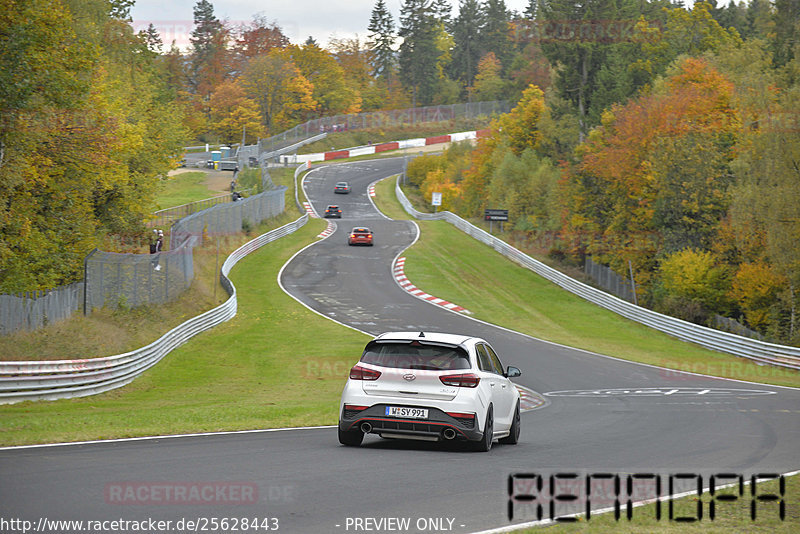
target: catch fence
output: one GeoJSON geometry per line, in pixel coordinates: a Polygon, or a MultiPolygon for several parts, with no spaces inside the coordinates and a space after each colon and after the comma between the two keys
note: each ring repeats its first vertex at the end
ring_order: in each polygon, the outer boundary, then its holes
{"type": "Polygon", "coordinates": [[[490,101],[411,108],[409,109],[370,112],[332,116],[309,121],[277,135],[259,140],[258,147],[259,154],[274,152],[312,136],[340,131],[394,127],[402,125],[472,119],[506,113],[511,109],[508,101],[490,101]]]}

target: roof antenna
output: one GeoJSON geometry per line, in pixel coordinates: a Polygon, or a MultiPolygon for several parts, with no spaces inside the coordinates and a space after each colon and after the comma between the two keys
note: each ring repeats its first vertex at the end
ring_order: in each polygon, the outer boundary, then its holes
{"type": "Polygon", "coordinates": [[[424,332],[420,332],[419,337],[423,337],[424,339],[425,335],[424,332]]]}

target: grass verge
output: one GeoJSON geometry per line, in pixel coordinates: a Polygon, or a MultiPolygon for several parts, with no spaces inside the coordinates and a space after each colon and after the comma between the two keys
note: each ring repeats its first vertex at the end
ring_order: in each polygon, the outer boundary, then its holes
{"type": "Polygon", "coordinates": [[[331,424],[337,420],[338,399],[349,368],[358,357],[367,339],[364,335],[342,327],[300,306],[274,283],[279,269],[295,252],[314,239],[324,226],[322,221],[313,219],[292,237],[271,243],[238,264],[230,276],[239,289],[239,314],[230,321],[197,336],[171,353],[157,365],[131,384],[118,390],[87,398],[49,402],[30,402],[0,406],[0,444],[7,445],[116,438],[194,432],[331,424]]]}
{"type": "Polygon", "coordinates": [[[206,199],[217,194],[209,189],[206,183],[208,177],[207,173],[199,171],[190,171],[177,174],[169,177],[162,183],[163,187],[157,198],[156,203],[159,209],[164,209],[206,199]]]}
{"type": "MultiPolygon", "coordinates": [[[[761,366],[744,359],[710,350],[678,340],[655,330],[626,319],[563,290],[554,284],[515,263],[443,221],[417,221],[421,230],[420,240],[406,252],[405,273],[414,284],[429,293],[469,309],[477,318],[550,341],[603,354],[671,369],[777,385],[800,387],[800,372],[769,366],[761,366]]],[[[404,219],[409,218],[397,201],[394,192],[395,178],[381,181],[376,190],[378,206],[395,217],[400,209],[404,219]]]]}

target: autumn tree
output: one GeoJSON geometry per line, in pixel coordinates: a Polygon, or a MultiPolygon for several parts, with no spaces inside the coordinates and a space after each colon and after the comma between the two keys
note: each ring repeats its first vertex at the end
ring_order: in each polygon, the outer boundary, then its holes
{"type": "Polygon", "coordinates": [[[491,51],[479,61],[478,70],[474,84],[470,89],[471,100],[476,101],[484,101],[501,100],[505,94],[507,83],[502,76],[502,66],[491,51]]]}
{"type": "Polygon", "coordinates": [[[246,143],[254,143],[261,134],[261,124],[258,105],[255,101],[248,97],[240,81],[226,81],[219,85],[211,96],[209,101],[211,125],[211,131],[224,143],[230,144],[240,142],[244,133],[246,143]]]}
{"type": "Polygon", "coordinates": [[[291,46],[287,49],[294,63],[304,77],[312,85],[312,97],[317,103],[316,111],[319,116],[325,116],[360,112],[361,107],[361,98],[356,88],[352,86],[353,80],[347,79],[342,68],[329,52],[312,43],[308,43],[301,47],[291,46]]]}
{"type": "Polygon", "coordinates": [[[659,264],[660,284],[669,296],[664,298],[666,302],[664,311],[674,316],[703,323],[711,313],[727,313],[730,309],[728,294],[730,283],[728,273],[710,251],[689,248],[667,254],[659,264]]]}
{"type": "Polygon", "coordinates": [[[124,4],[93,0],[68,5],[60,1],[41,2],[34,0],[0,11],[4,38],[0,40],[0,77],[4,80],[0,102],[0,196],[5,200],[0,209],[0,292],[51,288],[81,279],[84,256],[101,243],[106,233],[135,235],[143,229],[143,216],[151,209],[159,174],[166,173],[184,135],[180,127],[182,118],[170,100],[172,96],[160,77],[157,62],[145,39],[133,34],[124,4]]]}
{"type": "Polygon", "coordinates": [[[280,49],[285,48],[291,43],[275,21],[270,22],[263,14],[257,14],[249,24],[240,26],[233,48],[233,52],[240,64],[257,56],[265,54],[276,48],[280,49]]]}
{"type": "Polygon", "coordinates": [[[571,233],[582,236],[583,252],[594,254],[623,273],[629,259],[642,274],[642,283],[647,281],[655,266],[656,255],[664,246],[665,233],[669,238],[670,249],[675,250],[699,242],[706,247],[713,232],[712,223],[719,219],[729,201],[729,171],[725,166],[731,157],[733,136],[739,124],[732,107],[732,86],[720,73],[702,60],[685,59],[654,94],[640,97],[605,114],[601,128],[593,132],[585,146],[580,149],[582,160],[579,173],[573,182],[571,217],[567,225],[571,233]],[[687,165],[677,165],[673,157],[685,158],[687,165]],[[720,153],[709,158],[709,151],[720,153]]]}
{"type": "Polygon", "coordinates": [[[304,77],[287,50],[274,49],[268,53],[250,60],[242,77],[242,84],[248,95],[258,104],[262,122],[268,135],[273,135],[301,122],[307,113],[315,109],[317,104],[312,95],[313,88],[310,82],[304,77]]]}
{"type": "Polygon", "coordinates": [[[532,85],[525,90],[521,99],[515,107],[507,114],[503,115],[493,123],[493,133],[495,138],[506,143],[515,154],[519,155],[526,149],[537,149],[541,141],[542,136],[538,126],[544,112],[545,107],[544,96],[541,90],[536,86],[532,85]]]}
{"type": "MultiPolygon", "coordinates": [[[[733,279],[730,295],[739,305],[746,321],[752,328],[767,332],[770,324],[776,324],[775,320],[780,313],[779,298],[782,291],[786,286],[787,281],[775,268],[763,261],[747,262],[740,265],[733,279]]],[[[776,329],[771,333],[775,334],[779,333],[776,329]]]]}
{"type": "Polygon", "coordinates": [[[371,111],[379,109],[383,106],[387,96],[387,87],[371,76],[371,51],[357,37],[337,39],[332,37],[329,41],[329,48],[332,55],[342,68],[347,81],[358,93],[361,97],[362,102],[361,107],[363,111],[371,111]]]}

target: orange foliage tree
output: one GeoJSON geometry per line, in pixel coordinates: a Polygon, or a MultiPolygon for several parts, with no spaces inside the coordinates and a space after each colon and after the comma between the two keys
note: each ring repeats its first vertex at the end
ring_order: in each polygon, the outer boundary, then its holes
{"type": "MultiPolygon", "coordinates": [[[[645,282],[655,267],[657,254],[662,251],[665,231],[680,231],[680,225],[691,227],[699,222],[697,213],[710,207],[720,219],[725,213],[727,164],[739,123],[731,102],[733,88],[729,81],[702,59],[688,58],[680,62],[665,82],[651,94],[639,97],[604,114],[601,127],[592,132],[586,144],[579,149],[580,161],[577,173],[571,177],[569,206],[566,223],[568,233],[580,236],[574,243],[573,253],[595,255],[622,273],[629,259],[641,273],[645,282]],[[709,166],[702,165],[705,151],[710,147],[723,156],[709,166]],[[681,158],[696,157],[697,165],[679,166],[671,165],[670,154],[681,158]],[[699,187],[703,198],[690,198],[699,187]],[[664,224],[674,224],[675,228],[667,228],[664,224]]],[[[683,243],[678,235],[672,248],[677,250],[696,243],[683,243]]],[[[706,238],[713,233],[710,228],[704,228],[706,238]]],[[[716,221],[703,221],[706,226],[716,221]]]]}

